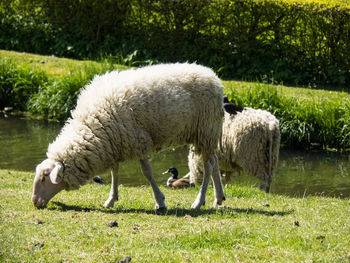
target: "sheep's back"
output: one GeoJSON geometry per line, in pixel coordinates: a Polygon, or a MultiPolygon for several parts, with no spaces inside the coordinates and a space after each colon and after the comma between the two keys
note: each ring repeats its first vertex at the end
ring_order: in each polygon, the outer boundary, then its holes
{"type": "Polygon", "coordinates": [[[138,158],[162,149],[192,143],[201,151],[215,151],[221,132],[223,111],[222,106],[222,84],[213,71],[205,67],[193,64],[166,64],[119,72],[112,72],[97,77],[83,90],[78,99],[76,109],[72,112],[73,119],[78,120],[88,126],[97,137],[101,134],[108,134],[108,143],[113,144],[117,155],[122,155],[121,159],[138,158]]]}
{"type": "Polygon", "coordinates": [[[260,177],[264,171],[265,172],[270,175],[270,164],[273,174],[276,168],[278,160],[278,154],[280,141],[279,128],[279,122],[272,114],[267,111],[247,108],[241,113],[239,113],[235,116],[225,115],[225,118],[223,126],[223,152],[218,152],[218,157],[220,161],[220,167],[233,170],[231,171],[237,170],[237,166],[242,168],[243,171],[253,176],[260,177]],[[270,153],[270,143],[272,148],[270,153]]]}

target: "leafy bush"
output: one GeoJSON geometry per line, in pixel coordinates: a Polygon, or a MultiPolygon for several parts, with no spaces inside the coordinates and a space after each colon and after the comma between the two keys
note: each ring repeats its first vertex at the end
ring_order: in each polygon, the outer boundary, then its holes
{"type": "Polygon", "coordinates": [[[254,80],[265,75],[274,77],[277,81],[292,84],[311,84],[348,87],[350,83],[350,14],[349,1],[301,0],[170,0],[106,0],[102,1],[92,0],[87,1],[71,0],[56,1],[52,0],[4,0],[0,7],[0,48],[10,49],[77,58],[95,58],[107,55],[126,57],[138,50],[138,61],[150,60],[167,62],[184,61],[196,61],[216,69],[222,77],[254,80]]]}

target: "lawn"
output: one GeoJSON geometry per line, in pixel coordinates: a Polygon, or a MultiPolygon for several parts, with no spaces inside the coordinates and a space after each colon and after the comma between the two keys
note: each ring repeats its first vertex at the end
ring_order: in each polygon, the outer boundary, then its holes
{"type": "MultiPolygon", "coordinates": [[[[28,53],[4,50],[0,50],[0,56],[1,60],[10,59],[18,66],[23,66],[44,71],[48,76],[53,77],[57,77],[67,75],[85,74],[83,73],[90,68],[96,69],[102,69],[104,65],[99,62],[87,60],[77,60],[65,58],[59,58],[55,56],[47,56],[28,53]]],[[[114,68],[120,70],[128,68],[125,66],[116,64],[114,68]]]]}
{"type": "Polygon", "coordinates": [[[154,203],[150,186],[136,187],[120,187],[120,199],[112,210],[101,207],[108,195],[109,186],[89,184],[76,191],[59,193],[49,204],[46,209],[35,209],[30,200],[32,187],[33,173],[0,170],[0,245],[0,262],[117,262],[127,256],[131,257],[132,262],[350,262],[350,256],[350,200],[318,196],[301,198],[293,198],[280,195],[267,194],[249,186],[238,186],[226,185],[225,190],[226,196],[225,207],[212,210],[213,188],[209,188],[206,205],[198,212],[189,209],[199,189],[172,190],[161,185],[161,189],[166,196],[167,212],[159,214],[153,210],[154,203]],[[114,227],[109,226],[110,221],[116,221],[118,225],[114,227]]]}

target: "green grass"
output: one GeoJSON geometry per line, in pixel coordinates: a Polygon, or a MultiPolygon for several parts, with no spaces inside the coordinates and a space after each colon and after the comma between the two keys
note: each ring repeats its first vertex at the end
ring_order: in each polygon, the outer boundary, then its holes
{"type": "Polygon", "coordinates": [[[154,203],[150,187],[120,187],[120,199],[112,209],[106,209],[101,206],[108,196],[109,186],[87,185],[76,191],[59,193],[49,204],[47,208],[39,210],[32,205],[30,199],[33,174],[14,171],[0,170],[0,197],[2,201],[0,205],[0,262],[115,262],[129,255],[133,262],[350,262],[349,222],[350,200],[324,197],[291,198],[279,195],[268,195],[254,188],[226,186],[225,191],[226,195],[225,208],[212,209],[213,191],[210,186],[207,198],[207,203],[201,211],[188,210],[199,189],[172,190],[162,187],[168,209],[164,214],[157,214],[153,209],[154,203]],[[118,221],[118,227],[111,228],[107,224],[113,220],[118,221]],[[38,243],[44,244],[39,248],[38,243]]]}
{"type": "Polygon", "coordinates": [[[271,85],[260,83],[255,83],[231,81],[224,82],[225,90],[229,97],[233,101],[238,105],[268,110],[277,117],[280,121],[281,136],[283,145],[292,148],[301,148],[310,149],[313,145],[321,149],[329,149],[346,150],[350,148],[350,97],[347,92],[339,91],[316,90],[309,88],[288,87],[280,85],[271,85]]]}
{"type": "Polygon", "coordinates": [[[116,70],[121,70],[128,67],[114,64],[106,60],[100,62],[88,61],[81,61],[69,59],[15,52],[2,50],[0,53],[0,107],[12,106],[17,110],[29,112],[35,116],[46,119],[60,120],[64,120],[68,118],[71,110],[75,107],[76,99],[81,89],[97,74],[101,75],[107,71],[116,70]]]}
{"type": "MultiPolygon", "coordinates": [[[[84,76],[88,75],[90,70],[98,70],[103,71],[107,70],[106,65],[102,63],[94,61],[88,60],[84,61],[64,58],[60,58],[53,56],[47,56],[28,53],[11,51],[4,50],[0,50],[0,56],[1,60],[9,59],[18,66],[30,67],[31,69],[35,69],[44,71],[49,77],[58,77],[66,75],[72,75],[81,74],[84,76]]],[[[120,70],[128,68],[122,65],[114,64],[109,69],[113,68],[120,70]]]]}

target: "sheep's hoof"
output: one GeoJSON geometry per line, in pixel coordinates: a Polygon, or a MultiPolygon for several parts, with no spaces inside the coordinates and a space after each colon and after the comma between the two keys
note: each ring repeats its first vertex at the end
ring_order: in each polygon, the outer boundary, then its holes
{"type": "MultiPolygon", "coordinates": [[[[191,209],[194,210],[200,210],[202,204],[199,202],[196,201],[192,204],[191,209]]],[[[203,204],[204,206],[204,203],[203,204]]]]}
{"type": "Polygon", "coordinates": [[[167,210],[166,206],[162,206],[156,205],[155,208],[156,212],[165,212],[167,210]]]}
{"type": "Polygon", "coordinates": [[[108,198],[104,204],[105,209],[106,208],[110,208],[114,207],[114,205],[115,199],[111,198],[108,198]]]}
{"type": "Polygon", "coordinates": [[[213,208],[217,208],[221,206],[222,206],[222,202],[220,202],[216,200],[215,200],[213,204],[213,208]]]}
{"type": "Polygon", "coordinates": [[[213,205],[214,208],[222,206],[222,202],[226,200],[224,195],[221,199],[215,199],[213,205]]]}

